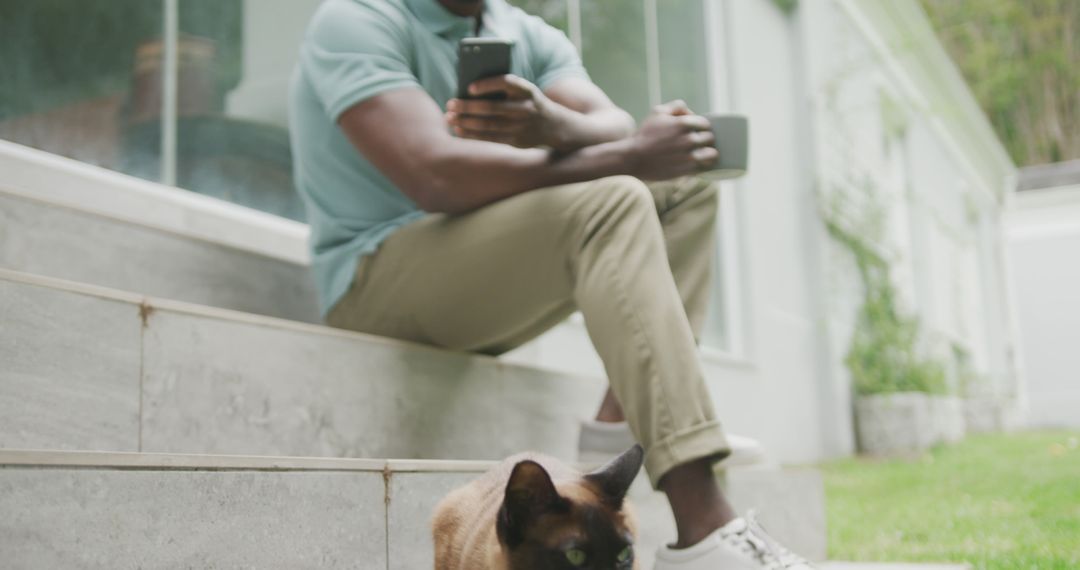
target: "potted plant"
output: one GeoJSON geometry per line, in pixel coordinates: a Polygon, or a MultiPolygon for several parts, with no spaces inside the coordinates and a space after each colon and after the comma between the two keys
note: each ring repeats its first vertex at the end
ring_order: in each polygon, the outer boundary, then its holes
{"type": "Polygon", "coordinates": [[[844,202],[838,199],[825,217],[827,230],[832,238],[852,255],[862,284],[863,297],[845,363],[851,374],[855,393],[855,417],[856,437],[860,451],[872,454],[916,453],[941,442],[954,442],[965,437],[964,405],[960,399],[948,394],[945,365],[920,349],[920,320],[901,311],[889,261],[877,244],[884,216],[880,208],[864,207],[861,216],[845,216],[844,202]]]}

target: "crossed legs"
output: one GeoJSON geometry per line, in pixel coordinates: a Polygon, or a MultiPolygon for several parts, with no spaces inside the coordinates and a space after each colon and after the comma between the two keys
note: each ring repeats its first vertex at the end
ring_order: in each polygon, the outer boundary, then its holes
{"type": "Polygon", "coordinates": [[[532,191],[457,217],[431,215],[396,231],[375,254],[362,260],[353,287],[328,315],[330,325],[465,351],[499,354],[535,337],[580,309],[591,339],[605,365],[613,396],[646,453],[646,469],[652,482],[668,494],[679,527],[679,545],[692,544],[734,516],[716,485],[710,465],[728,453],[726,441],[714,414],[697,353],[696,338],[704,322],[710,274],[716,201],[714,188],[697,180],[686,179],[650,186],[626,176],[532,191]]]}

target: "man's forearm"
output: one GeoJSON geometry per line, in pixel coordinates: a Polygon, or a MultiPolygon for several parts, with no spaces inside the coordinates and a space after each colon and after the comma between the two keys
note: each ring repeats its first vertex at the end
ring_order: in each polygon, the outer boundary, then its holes
{"type": "MultiPolygon", "coordinates": [[[[649,180],[662,180],[694,173],[715,161],[717,152],[711,145],[712,139],[707,118],[658,107],[631,136],[588,146],[569,152],[534,147],[526,148],[471,138],[455,137],[444,127],[444,113],[426,93],[418,89],[402,89],[371,98],[343,112],[338,121],[344,133],[363,156],[380,170],[394,186],[422,209],[431,212],[464,213],[516,194],[540,188],[595,179],[611,175],[626,174],[649,180]]],[[[611,115],[612,126],[617,122],[617,115],[611,115]]],[[[607,131],[608,137],[622,132],[607,131]]],[[[604,134],[600,128],[593,135],[604,134]]]]}
{"type": "Polygon", "coordinates": [[[588,146],[568,153],[542,149],[521,149],[489,142],[458,139],[445,145],[426,160],[431,176],[422,192],[426,198],[421,206],[428,210],[454,214],[464,213],[508,197],[535,189],[596,179],[607,176],[631,173],[635,154],[630,139],[622,138],[618,140],[588,146]]]}
{"type": "Polygon", "coordinates": [[[575,150],[585,147],[624,139],[633,133],[635,126],[634,120],[627,112],[615,107],[603,109],[587,113],[581,113],[554,103],[556,108],[552,111],[558,125],[556,150],[567,151],[575,150]]]}

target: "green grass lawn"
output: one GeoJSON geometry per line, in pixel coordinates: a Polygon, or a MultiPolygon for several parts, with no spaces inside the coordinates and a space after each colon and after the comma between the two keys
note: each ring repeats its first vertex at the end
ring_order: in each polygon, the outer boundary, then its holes
{"type": "Polygon", "coordinates": [[[1007,435],[974,436],[957,445],[940,447],[919,458],[882,460],[857,458],[824,465],[828,505],[829,557],[837,560],[911,562],[967,562],[978,570],[1080,570],[1080,432],[1033,432],[1007,435]]]}

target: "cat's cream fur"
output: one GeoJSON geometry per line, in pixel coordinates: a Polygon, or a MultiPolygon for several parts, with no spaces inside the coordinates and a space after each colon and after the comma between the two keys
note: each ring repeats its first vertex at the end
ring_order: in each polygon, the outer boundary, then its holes
{"type": "MultiPolygon", "coordinates": [[[[535,461],[547,472],[559,495],[575,504],[596,506],[605,504],[604,492],[580,473],[555,459],[537,454],[524,454],[509,458],[478,479],[452,492],[437,505],[433,519],[436,570],[521,570],[521,563],[514,567],[506,550],[500,542],[496,529],[496,524],[510,478],[516,465],[527,460],[535,461]]],[[[615,524],[636,536],[636,522],[630,505],[619,497],[619,508],[606,510],[615,524]]],[[[546,522],[565,527],[546,531],[552,533],[574,533],[573,522],[553,519],[546,522]]]]}

